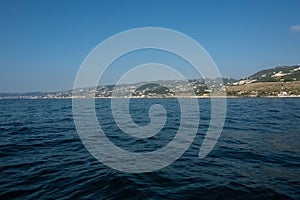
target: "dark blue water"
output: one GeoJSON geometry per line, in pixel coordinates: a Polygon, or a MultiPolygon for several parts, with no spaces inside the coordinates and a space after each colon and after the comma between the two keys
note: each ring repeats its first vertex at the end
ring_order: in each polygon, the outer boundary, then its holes
{"type": "MultiPolygon", "coordinates": [[[[227,118],[222,134],[217,144],[209,155],[203,159],[198,159],[198,153],[210,120],[210,99],[200,99],[201,119],[197,136],[190,148],[184,153],[182,157],[169,166],[158,171],[139,174],[123,173],[107,167],[90,155],[81,142],[76,132],[72,115],[72,100],[0,100],[0,199],[121,199],[300,199],[300,99],[285,98],[257,99],[228,99],[227,118]]],[[[96,106],[99,122],[106,132],[111,141],[123,148],[134,152],[147,151],[152,151],[167,144],[167,140],[172,140],[180,123],[180,118],[178,102],[174,99],[135,99],[131,101],[131,113],[134,121],[141,126],[149,124],[148,108],[155,103],[159,103],[165,106],[168,113],[167,121],[161,133],[150,139],[136,140],[121,132],[113,121],[109,107],[110,99],[97,99],[96,106]]]]}

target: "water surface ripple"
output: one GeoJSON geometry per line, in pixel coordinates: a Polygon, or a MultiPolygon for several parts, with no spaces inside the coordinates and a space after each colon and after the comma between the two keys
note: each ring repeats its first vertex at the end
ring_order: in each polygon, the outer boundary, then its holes
{"type": "MultiPolygon", "coordinates": [[[[300,199],[300,99],[292,98],[250,99],[228,99],[228,111],[224,129],[218,143],[210,154],[206,158],[199,160],[198,154],[205,132],[208,128],[210,117],[210,99],[199,99],[201,118],[197,135],[193,143],[180,159],[164,169],[155,172],[139,174],[132,174],[124,173],[108,168],[90,155],[81,142],[76,132],[72,115],[71,100],[0,100],[0,199],[149,199],[300,199]]],[[[162,131],[153,137],[145,139],[135,139],[124,133],[118,128],[112,117],[109,99],[96,99],[96,111],[100,123],[110,140],[120,147],[133,152],[150,151],[163,147],[173,138],[180,124],[179,102],[175,99],[133,99],[130,106],[133,119],[137,124],[144,126],[149,123],[148,109],[154,104],[158,103],[166,107],[167,115],[167,121],[162,131]]]]}

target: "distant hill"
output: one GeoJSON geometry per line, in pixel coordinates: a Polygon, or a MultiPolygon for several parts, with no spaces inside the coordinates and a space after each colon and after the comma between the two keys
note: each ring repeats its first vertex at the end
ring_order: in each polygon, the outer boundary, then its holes
{"type": "Polygon", "coordinates": [[[159,95],[166,96],[173,96],[174,94],[174,92],[170,91],[170,89],[169,88],[156,83],[147,83],[149,84],[145,84],[139,87],[133,92],[132,96],[155,96],[159,95]]]}
{"type": "Polygon", "coordinates": [[[300,79],[300,65],[295,65],[293,66],[278,66],[274,68],[263,70],[256,73],[250,76],[245,78],[247,80],[253,80],[253,82],[278,82],[295,81],[299,81],[300,79]]]}
{"type": "Polygon", "coordinates": [[[80,88],[81,89],[53,92],[10,93],[0,93],[0,99],[13,99],[24,98],[28,99],[45,98],[92,98],[96,97],[100,98],[115,97],[155,97],[192,96],[208,96],[212,91],[217,92],[226,91],[228,95],[233,96],[284,96],[295,95],[300,96],[300,65],[295,65],[291,66],[278,66],[273,68],[260,71],[243,79],[237,80],[230,78],[225,78],[221,77],[213,79],[208,78],[184,80],[164,80],[149,82],[144,82],[132,84],[114,85],[100,85],[95,88],[94,87],[80,88]]]}
{"type": "Polygon", "coordinates": [[[278,66],[270,69],[262,70],[237,82],[233,83],[226,87],[227,94],[231,96],[283,96],[300,95],[300,65],[296,65],[292,66],[278,66]]]}

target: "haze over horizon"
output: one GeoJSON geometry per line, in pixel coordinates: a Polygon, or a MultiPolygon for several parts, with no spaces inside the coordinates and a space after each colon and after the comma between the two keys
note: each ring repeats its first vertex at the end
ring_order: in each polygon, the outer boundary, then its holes
{"type": "MultiPolygon", "coordinates": [[[[229,77],[238,79],[264,69],[280,65],[295,65],[300,63],[300,1],[295,0],[283,1],[228,1],[224,2],[216,1],[125,1],[49,1],[7,1],[0,1],[0,93],[9,92],[58,91],[71,89],[78,69],[85,58],[94,47],[104,40],[113,35],[126,30],[141,27],[161,27],[175,30],[183,33],[194,39],[205,48],[217,65],[223,77],[229,77]]],[[[155,59],[159,61],[165,61],[185,67],[186,63],[177,60],[171,56],[157,51],[148,51],[150,57],[143,57],[143,52],[130,54],[127,58],[121,58],[109,72],[102,83],[108,83],[118,77],[122,71],[141,63],[146,63],[155,59]]],[[[187,78],[193,78],[193,70],[187,70],[187,78]]]]}

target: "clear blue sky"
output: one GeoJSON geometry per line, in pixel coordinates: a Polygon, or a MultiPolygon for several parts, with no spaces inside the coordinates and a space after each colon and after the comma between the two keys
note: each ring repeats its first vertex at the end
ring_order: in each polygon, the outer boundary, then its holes
{"type": "Polygon", "coordinates": [[[0,7],[0,92],[53,91],[71,89],[77,71],[82,61],[97,44],[114,34],[133,28],[150,26],[170,28],[186,34],[198,41],[210,54],[218,66],[223,76],[227,77],[240,78],[264,68],[269,68],[279,64],[300,64],[300,0],[285,0],[277,1],[273,0],[203,1],[198,0],[192,1],[145,0],[133,1],[129,0],[123,1],[81,1],[45,0],[41,1],[21,0],[1,0],[0,7]]]}

